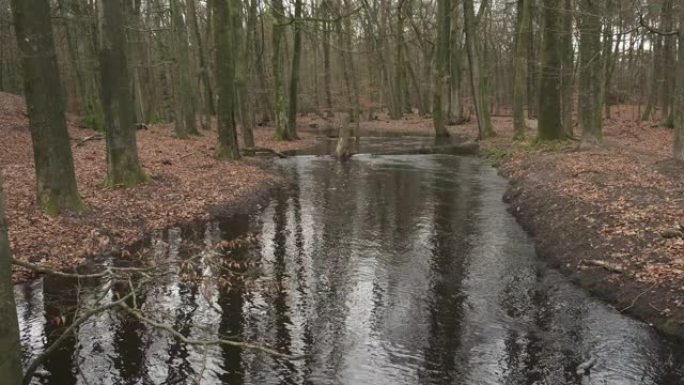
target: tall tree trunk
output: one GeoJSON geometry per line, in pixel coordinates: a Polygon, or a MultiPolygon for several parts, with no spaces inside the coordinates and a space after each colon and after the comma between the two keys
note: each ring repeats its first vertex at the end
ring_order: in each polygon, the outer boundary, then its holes
{"type": "Polygon", "coordinates": [[[188,14],[190,24],[197,43],[200,68],[200,76],[202,83],[205,96],[206,114],[213,117],[216,113],[214,99],[214,92],[210,76],[209,62],[206,51],[205,44],[199,25],[195,0],[186,0],[187,4],[188,14]]]}
{"type": "Polygon", "coordinates": [[[274,109],[276,130],[275,135],[276,140],[290,140],[289,134],[286,126],[287,122],[286,104],[283,75],[283,66],[282,41],[284,24],[284,8],[281,0],[273,0],[271,4],[271,10],[273,22],[272,25],[272,62],[274,85],[273,83],[274,93],[274,109]]]}
{"type": "Polygon", "coordinates": [[[448,124],[461,124],[465,122],[461,93],[463,61],[463,47],[462,43],[463,37],[463,29],[461,13],[456,4],[452,4],[452,13],[450,37],[449,68],[449,88],[448,111],[448,124]]]}
{"type": "Polygon", "coordinates": [[[486,81],[481,75],[481,70],[479,58],[479,52],[476,33],[476,22],[473,4],[473,0],[462,0],[464,9],[464,19],[466,38],[466,45],[470,68],[471,86],[478,121],[479,133],[479,138],[484,139],[493,136],[494,134],[491,124],[490,112],[485,93],[486,91],[486,81]]]}
{"type": "Polygon", "coordinates": [[[255,84],[255,52],[254,47],[256,40],[257,6],[257,0],[250,0],[247,15],[247,19],[245,35],[245,44],[240,47],[243,54],[243,59],[239,61],[238,88],[238,96],[242,118],[241,125],[243,140],[245,147],[250,148],[255,147],[253,130],[255,125],[255,109],[256,102],[254,88],[255,84]]]}
{"type": "Polygon", "coordinates": [[[656,108],[661,83],[662,71],[661,55],[662,37],[656,34],[650,42],[652,45],[652,61],[651,86],[649,92],[649,96],[641,120],[646,121],[652,119],[654,115],[654,111],[656,108]]]}
{"type": "Polygon", "coordinates": [[[65,116],[64,92],[57,63],[51,23],[49,0],[12,0],[12,8],[16,39],[20,51],[26,101],[35,163],[37,202],[42,211],[49,214],[55,214],[65,211],[81,211],[85,208],[79,195],[76,182],[71,148],[65,116]]]}
{"type": "Polygon", "coordinates": [[[235,22],[235,14],[238,10],[240,0],[212,0],[214,23],[215,58],[218,88],[218,140],[217,157],[227,159],[240,159],[240,154],[238,145],[235,114],[236,116],[235,85],[236,57],[235,30],[239,27],[235,22]]]}
{"type": "Polygon", "coordinates": [[[145,122],[145,110],[142,90],[141,86],[140,65],[140,58],[144,49],[144,43],[141,38],[142,22],[141,18],[142,4],[142,0],[136,0],[132,1],[125,1],[124,6],[125,18],[127,26],[132,27],[127,30],[127,54],[131,86],[132,91],[133,89],[134,122],[139,123],[145,122]]]}
{"type": "Polygon", "coordinates": [[[527,29],[529,34],[528,43],[528,54],[527,99],[528,117],[531,119],[538,117],[539,97],[539,56],[541,41],[541,33],[535,31],[535,21],[539,19],[539,9],[542,9],[538,5],[539,0],[528,0],[530,3],[530,15],[529,24],[527,29]]]}
{"type": "Polygon", "coordinates": [[[288,135],[289,139],[297,139],[297,109],[298,93],[301,51],[301,32],[300,21],[302,10],[302,0],[295,0],[294,11],[294,19],[293,23],[294,31],[294,39],[293,56],[289,90],[288,121],[287,125],[288,135]]]}
{"type": "Polygon", "coordinates": [[[359,140],[360,113],[359,108],[359,98],[358,83],[352,55],[352,35],[353,33],[351,20],[350,16],[342,17],[343,12],[347,13],[352,9],[349,0],[344,0],[344,6],[345,12],[341,8],[342,4],[338,4],[337,11],[337,29],[339,38],[340,56],[349,109],[349,114],[350,122],[353,123],[354,130],[354,136],[359,140]]]}
{"type": "Polygon", "coordinates": [[[678,17],[679,21],[678,40],[679,47],[676,71],[676,82],[674,104],[673,106],[674,110],[674,141],[673,152],[674,158],[680,161],[684,161],[684,49],[681,48],[684,47],[684,5],[680,2],[678,5],[678,17]]]}
{"type": "MultiPolygon", "coordinates": [[[[322,25],[323,31],[322,35],[323,43],[324,75],[324,86],[326,110],[326,116],[331,118],[334,114],[333,111],[331,89],[331,62],[330,58],[331,36],[331,23],[328,21],[324,21],[322,25]]],[[[329,0],[323,0],[321,6],[324,11],[323,16],[328,18],[331,14],[330,9],[329,0]]]]}
{"type": "MultiPolygon", "coordinates": [[[[14,288],[12,280],[12,266],[5,214],[5,205],[2,176],[0,174],[0,347],[0,377],[5,385],[20,385],[22,381],[22,369],[20,336],[14,296],[14,288]]],[[[13,0],[17,2],[25,2],[25,0],[13,0]]],[[[35,12],[39,8],[33,8],[35,12]]],[[[27,5],[31,2],[26,1],[27,5]]]]}
{"type": "MultiPolygon", "coordinates": [[[[662,76],[661,94],[660,98],[661,110],[661,118],[665,126],[672,127],[672,117],[673,95],[674,91],[673,87],[675,80],[675,36],[663,36],[662,65],[663,65],[662,76]]],[[[672,31],[675,27],[673,20],[673,0],[664,0],[662,6],[662,11],[661,15],[662,25],[661,29],[667,31],[672,31]]]]}
{"type": "Polygon", "coordinates": [[[602,138],[602,110],[601,105],[602,101],[601,94],[602,63],[601,58],[601,21],[600,14],[601,10],[595,0],[579,0],[580,8],[580,41],[579,45],[580,61],[579,66],[580,70],[579,77],[579,116],[584,140],[591,143],[600,142],[602,138]]]}
{"type": "Polygon", "coordinates": [[[140,166],[137,153],[136,132],[134,117],[133,95],[127,66],[124,23],[123,0],[102,0],[101,14],[102,22],[100,62],[102,102],[105,115],[107,158],[108,171],[105,181],[106,186],[120,186],[130,187],[145,182],[147,179],[140,166]]]}
{"type": "Polygon", "coordinates": [[[526,131],[526,124],[524,106],[527,84],[527,78],[528,38],[529,34],[528,32],[530,13],[530,0],[518,0],[518,6],[517,25],[515,37],[515,50],[513,83],[513,109],[514,139],[520,139],[524,138],[526,131]]]}
{"type": "Polygon", "coordinates": [[[406,6],[407,0],[399,0],[397,7],[397,17],[396,34],[397,38],[396,45],[396,51],[395,62],[396,64],[395,79],[396,101],[400,116],[405,112],[411,114],[411,106],[408,92],[405,53],[406,46],[405,37],[405,30],[406,6]]]}
{"type": "Polygon", "coordinates": [[[176,61],[174,68],[175,88],[174,100],[175,104],[174,113],[175,122],[174,123],[176,134],[179,138],[186,138],[190,135],[199,135],[196,125],[196,115],[194,106],[193,89],[190,75],[191,71],[190,64],[187,27],[185,22],[188,18],[184,14],[182,5],[180,0],[171,0],[171,6],[172,26],[174,34],[174,53],[176,61]]]}
{"type": "Polygon", "coordinates": [[[561,57],[560,50],[561,43],[560,39],[562,0],[544,0],[542,4],[544,9],[544,21],[542,55],[540,87],[540,95],[544,96],[540,98],[539,107],[538,136],[539,140],[552,140],[564,138],[564,131],[562,126],[560,82],[561,57]]]}
{"type": "Polygon", "coordinates": [[[449,53],[450,49],[449,45],[451,28],[451,0],[437,0],[437,39],[435,61],[435,68],[433,98],[433,121],[436,137],[448,137],[449,135],[446,127],[447,115],[444,100],[449,87],[449,77],[448,73],[449,61],[449,53]]]}
{"type": "Polygon", "coordinates": [[[562,114],[562,124],[566,136],[571,137],[574,135],[572,114],[574,105],[574,65],[573,38],[574,0],[564,0],[564,5],[563,24],[561,40],[561,49],[562,53],[561,64],[561,92],[562,114]]]}

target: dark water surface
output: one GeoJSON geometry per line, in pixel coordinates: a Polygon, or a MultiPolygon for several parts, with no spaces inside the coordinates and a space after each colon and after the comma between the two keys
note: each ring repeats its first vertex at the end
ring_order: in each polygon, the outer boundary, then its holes
{"type": "MultiPolygon", "coordinates": [[[[258,243],[242,253],[258,262],[250,284],[226,288],[214,283],[211,265],[201,271],[207,282],[199,286],[168,279],[138,299],[153,318],[173,325],[185,335],[196,338],[226,335],[263,344],[294,354],[307,354],[304,360],[288,361],[232,347],[212,346],[204,353],[200,347],[183,345],[166,334],[117,313],[99,315],[80,328],[75,336],[43,366],[36,383],[54,385],[85,384],[194,384],[201,374],[203,384],[633,384],[684,384],[684,348],[656,334],[648,326],[624,316],[584,293],[538,260],[529,239],[500,200],[507,184],[479,159],[448,156],[359,156],[343,165],[327,157],[292,157],[280,163],[291,184],[257,214],[209,224],[198,235],[174,229],[159,235],[155,250],[169,258],[183,258],[192,253],[211,253],[216,242],[250,232],[258,234],[258,243]],[[596,362],[589,376],[577,375],[576,367],[591,358],[596,362]]],[[[82,283],[78,298],[63,280],[47,278],[16,287],[19,317],[27,362],[56,338],[54,318],[79,304],[83,306],[103,295],[115,298],[115,289],[102,293],[103,283],[82,283]]]]}

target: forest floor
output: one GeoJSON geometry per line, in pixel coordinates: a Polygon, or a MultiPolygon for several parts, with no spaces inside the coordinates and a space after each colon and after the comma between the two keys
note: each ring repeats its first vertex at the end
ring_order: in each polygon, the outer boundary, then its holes
{"type": "MultiPolygon", "coordinates": [[[[604,122],[604,146],[582,149],[579,142],[569,141],[540,144],[534,142],[536,121],[528,121],[529,130],[525,141],[513,141],[512,119],[508,117],[492,117],[497,137],[480,142],[481,153],[489,159],[511,183],[505,199],[510,203],[511,211],[532,237],[541,256],[594,294],[607,300],[619,311],[636,315],[667,333],[684,337],[684,165],[672,159],[672,130],[647,122],[636,122],[637,111],[631,107],[614,107],[612,117],[604,122]]],[[[433,135],[432,120],[410,116],[399,122],[382,119],[363,123],[361,129],[364,135],[433,135]]],[[[452,135],[473,140],[477,139],[477,127],[473,121],[465,125],[448,127],[452,135]]]]}
{"type": "MultiPolygon", "coordinates": [[[[138,149],[143,168],[150,178],[147,184],[132,189],[104,188],[102,183],[106,174],[105,145],[100,134],[91,130],[77,127],[74,120],[70,120],[69,129],[79,190],[88,208],[86,213],[55,216],[42,215],[37,209],[35,198],[35,180],[33,155],[24,102],[21,97],[0,92],[0,168],[4,174],[11,249],[16,258],[61,269],[74,267],[101,253],[123,253],[151,232],[174,225],[208,219],[215,212],[224,213],[239,210],[247,210],[258,203],[274,187],[281,182],[278,172],[270,167],[270,163],[257,157],[234,161],[219,161],[215,157],[216,130],[202,132],[202,136],[183,140],[174,138],[172,125],[152,125],[149,129],[138,131],[138,149]]],[[[272,140],[273,128],[259,128],[255,132],[257,146],[282,151],[311,147],[314,143],[313,136],[301,133],[302,140],[295,142],[277,142],[272,140]]],[[[29,278],[28,272],[20,270],[14,273],[15,281],[29,278]]]]}

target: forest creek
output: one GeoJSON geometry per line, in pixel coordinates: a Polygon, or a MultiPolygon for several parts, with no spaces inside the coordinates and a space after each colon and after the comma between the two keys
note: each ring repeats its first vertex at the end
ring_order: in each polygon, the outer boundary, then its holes
{"type": "Polygon", "coordinates": [[[0,0],[0,385],[684,385],[684,0],[0,0]]]}
{"type": "MultiPolygon", "coordinates": [[[[7,212],[14,254],[20,259],[69,271],[76,266],[86,272],[111,264],[127,266],[148,255],[182,258],[236,250],[236,266],[250,277],[217,278],[208,264],[198,281],[163,279],[140,299],[163,307],[152,312],[171,316],[177,306],[175,325],[189,336],[207,335],[200,322],[217,323],[223,334],[235,335],[292,353],[313,354],[312,361],[285,367],[240,348],[211,350],[205,374],[207,383],[269,383],[278,381],[328,383],[333,365],[342,365],[334,383],[415,383],[417,372],[428,383],[450,383],[455,376],[479,383],[525,383],[539,377],[558,383],[580,383],[574,368],[589,359],[599,360],[592,380],[620,384],[680,384],[684,369],[679,340],[682,336],[681,276],[676,276],[677,258],[661,273],[662,258],[633,260],[620,255],[629,251],[646,257],[678,246],[682,238],[660,236],[671,224],[663,214],[651,215],[647,228],[643,218],[668,203],[674,218],[683,206],[673,198],[672,181],[682,176],[681,167],[669,160],[656,138],[667,138],[666,129],[620,121],[623,110],[605,132],[611,147],[578,151],[575,143],[538,146],[510,141],[510,118],[494,118],[499,136],[480,142],[481,161],[468,155],[478,128],[472,124],[449,127],[452,136],[445,145],[431,138],[431,121],[414,117],[401,121],[381,120],[362,122],[360,143],[354,146],[350,169],[335,170],[329,158],[336,145],[321,118],[302,117],[299,142],[273,142],[268,127],[254,130],[258,145],[291,155],[274,163],[272,154],[226,165],[212,156],[213,130],[189,140],[164,139],[168,126],[158,124],[138,133],[142,165],[152,177],[149,183],[129,190],[102,188],[103,168],[84,165],[104,155],[103,140],[83,140],[99,134],[70,124],[75,165],[89,173],[78,173],[82,196],[92,209],[83,214],[54,217],[38,214],[31,203],[30,140],[20,98],[3,94],[6,123],[0,132],[15,144],[1,154],[8,192],[7,212]],[[367,333],[390,333],[376,343],[400,345],[402,352],[362,346],[357,333],[327,344],[351,346],[332,362],[328,346],[301,342],[292,328],[327,339],[343,331],[305,332],[311,328],[331,327],[310,318],[319,306],[316,317],[334,317],[326,321],[343,328],[369,327],[367,322],[337,313],[343,308],[389,318],[367,333]],[[403,289],[430,305],[440,321],[413,319],[411,323],[437,322],[438,330],[401,330],[404,321],[392,318],[424,311],[405,309],[403,289]],[[429,226],[445,226],[427,246],[420,246],[422,216],[427,215],[425,205],[452,211],[456,217],[437,220],[429,226]],[[388,286],[365,294],[355,291],[372,283],[359,271],[369,262],[388,286]],[[423,356],[421,342],[400,336],[435,332],[434,358],[423,356]],[[449,369],[437,364],[444,359],[472,360],[463,355],[484,349],[477,361],[449,369]],[[429,298],[415,287],[393,287],[404,280],[436,284],[429,298]],[[272,318],[253,325],[249,315],[224,315],[242,311],[272,314],[266,306],[276,306],[272,318]],[[674,338],[671,342],[619,313],[635,315],[674,338]],[[500,337],[523,350],[494,353],[482,345],[497,344],[500,337]],[[491,354],[527,362],[487,369],[491,354]],[[649,369],[620,361],[652,356],[652,360],[666,362],[649,369]],[[391,296],[378,305],[351,306],[368,295],[391,296]],[[361,217],[328,232],[321,228],[338,226],[342,212],[361,217]],[[608,308],[572,286],[577,284],[615,306],[608,308]],[[510,181],[507,188],[484,163],[493,163],[510,181]],[[532,236],[528,238],[508,216],[502,195],[510,211],[532,236]],[[414,358],[386,366],[377,360],[394,356],[414,358]],[[333,183],[330,179],[343,171],[360,177],[333,183]],[[400,205],[383,214],[363,211],[383,205],[400,205]],[[442,248],[429,263],[420,248],[442,248]],[[368,183],[385,192],[383,199],[363,190],[368,183]],[[378,249],[400,262],[369,257],[378,249]],[[299,223],[314,204],[324,211],[308,213],[310,224],[299,223]],[[373,234],[373,226],[395,228],[389,233],[373,234]],[[362,368],[347,360],[367,360],[374,363],[362,368]],[[467,156],[433,154],[451,153],[456,144],[467,156]],[[313,270],[298,271],[304,257],[313,270]],[[202,169],[205,177],[193,179],[192,170],[202,169]],[[660,189],[658,194],[643,194],[640,189],[660,189]],[[319,268],[328,276],[322,283],[317,277],[319,268]],[[219,363],[228,359],[240,361],[227,367],[219,363]],[[389,237],[403,241],[379,241],[372,237],[389,237]],[[453,324],[469,330],[454,334],[453,324]],[[258,331],[275,327],[273,336],[258,331]],[[555,268],[571,278],[558,278],[555,268]],[[453,262],[443,253],[459,255],[453,262]],[[484,292],[470,286],[487,285],[484,292]],[[413,277],[420,272],[434,278],[413,277]]],[[[86,323],[36,375],[45,384],[81,383],[76,371],[86,380],[105,377],[102,383],[133,383],[139,379],[153,383],[173,383],[172,379],[196,378],[201,355],[197,349],[155,358],[126,336],[141,335],[143,326],[116,322],[105,313],[86,323]],[[177,372],[164,370],[163,360],[177,360],[177,372]],[[97,356],[116,356],[116,371],[97,356]],[[83,357],[78,365],[66,357],[83,357]],[[130,344],[121,351],[112,344],[130,344]]],[[[66,278],[38,277],[19,267],[15,271],[15,291],[27,363],[44,348],[44,338],[69,322],[78,290],[81,296],[118,295],[99,280],[82,281],[78,289],[66,278]]]]}

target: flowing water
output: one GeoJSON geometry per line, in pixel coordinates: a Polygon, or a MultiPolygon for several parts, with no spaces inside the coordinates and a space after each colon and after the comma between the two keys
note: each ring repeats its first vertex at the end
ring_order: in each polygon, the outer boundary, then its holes
{"type": "MultiPolygon", "coordinates": [[[[257,243],[239,252],[256,263],[248,284],[226,287],[212,283],[212,268],[202,269],[206,284],[194,285],[168,277],[137,300],[147,313],[193,339],[229,336],[269,346],[291,354],[306,354],[304,359],[290,361],[230,346],[200,347],[181,343],[164,332],[118,313],[102,313],[84,325],[39,371],[35,384],[193,384],[201,378],[203,384],[636,384],[684,384],[684,349],[654,332],[649,326],[629,318],[591,297],[538,260],[530,241],[500,200],[507,183],[480,159],[437,155],[395,156],[360,155],[343,165],[328,157],[297,156],[279,162],[289,182],[259,213],[207,224],[200,232],[168,230],[153,241],[154,250],[167,258],[184,258],[194,253],[210,253],[216,243],[247,233],[257,234],[257,243]],[[577,367],[590,359],[594,364],[590,371],[577,373],[577,367]]],[[[15,287],[26,363],[38,355],[62,328],[58,317],[77,305],[85,306],[101,296],[116,297],[116,290],[97,282],[83,282],[77,287],[57,278],[46,278],[15,287]]]]}

